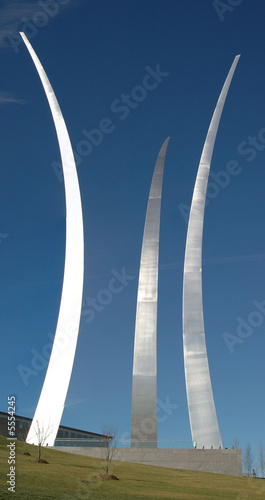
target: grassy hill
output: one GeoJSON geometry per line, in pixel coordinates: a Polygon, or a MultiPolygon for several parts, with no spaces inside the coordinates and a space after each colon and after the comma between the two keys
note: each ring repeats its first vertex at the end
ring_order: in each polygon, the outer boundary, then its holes
{"type": "Polygon", "coordinates": [[[7,475],[9,471],[7,439],[0,435],[0,499],[7,499],[11,498],[27,500],[124,500],[166,500],[170,499],[193,500],[256,500],[265,498],[265,480],[259,479],[250,479],[209,473],[172,469],[114,461],[112,463],[110,472],[118,477],[120,481],[108,481],[95,477],[105,471],[102,460],[56,451],[44,448],[42,457],[50,463],[46,464],[34,462],[37,457],[37,446],[27,445],[27,449],[31,454],[31,456],[22,455],[23,443],[16,441],[16,494],[8,492],[7,475]]]}

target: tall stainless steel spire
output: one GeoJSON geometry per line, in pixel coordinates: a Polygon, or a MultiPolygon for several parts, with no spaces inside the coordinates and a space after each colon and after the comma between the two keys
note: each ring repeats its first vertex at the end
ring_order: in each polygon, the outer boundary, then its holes
{"type": "Polygon", "coordinates": [[[162,187],[165,156],[170,137],[168,137],[161,147],[155,167],[148,202],[142,247],[138,289],[135,333],[133,375],[132,398],[131,443],[131,447],[157,447],[157,441],[157,334],[157,313],[158,279],[159,237],[162,187]]]}
{"type": "Polygon", "coordinates": [[[200,161],[194,189],[189,219],[185,253],[183,295],[183,336],[186,385],[190,422],[193,442],[200,448],[223,447],[219,429],[212,390],[206,346],[203,312],[202,289],[202,244],[205,203],[209,173],[214,145],[221,115],[230,84],[240,56],[236,56],[227,77],[218,100],[207,134],[200,161]]]}
{"type": "Polygon", "coordinates": [[[46,74],[36,54],[24,33],[20,33],[23,39],[39,74],[52,114],[57,134],[61,154],[64,178],[66,206],[66,239],[64,276],[60,307],[56,331],[49,363],[41,393],[31,426],[27,438],[27,442],[37,444],[37,433],[47,437],[44,444],[53,445],[55,440],[63,411],[73,365],[79,328],[83,288],[84,249],[82,208],[76,167],[72,149],[66,126],[56,97],[46,74]]]}

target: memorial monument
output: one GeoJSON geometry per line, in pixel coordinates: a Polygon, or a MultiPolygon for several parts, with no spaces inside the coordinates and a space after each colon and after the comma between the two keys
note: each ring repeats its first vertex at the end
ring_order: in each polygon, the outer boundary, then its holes
{"type": "Polygon", "coordinates": [[[236,56],[227,77],[218,100],[207,134],[200,161],[193,194],[189,218],[186,243],[184,267],[183,294],[183,340],[185,375],[189,414],[192,437],[194,445],[199,448],[223,448],[217,417],[211,383],[206,346],[203,310],[202,289],[202,245],[205,204],[209,174],[214,145],[221,116],[228,91],[240,56],[236,56]]]}
{"type": "Polygon", "coordinates": [[[32,423],[27,438],[27,442],[37,444],[37,430],[47,436],[44,445],[53,446],[61,420],[73,366],[79,329],[83,289],[84,259],[83,223],[81,200],[78,179],[74,157],[68,133],[60,107],[44,69],[30,43],[24,33],[20,33],[38,72],[52,113],[58,139],[63,169],[66,206],[66,231],[65,264],[61,300],[57,325],[48,367],[42,389],[32,423]],[[60,347],[64,341],[64,348],[60,347]]]}
{"type": "Polygon", "coordinates": [[[150,191],[146,215],[142,247],[139,277],[136,314],[133,371],[131,429],[131,447],[157,447],[157,329],[158,272],[161,199],[163,176],[166,151],[170,137],[168,137],[161,147],[155,167],[150,191]]]}

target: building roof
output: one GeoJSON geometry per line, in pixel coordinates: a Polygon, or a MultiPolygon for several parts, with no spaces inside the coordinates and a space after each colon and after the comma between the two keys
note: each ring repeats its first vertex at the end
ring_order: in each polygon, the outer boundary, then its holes
{"type": "MultiPolygon", "coordinates": [[[[109,437],[102,434],[97,433],[85,430],[78,429],[62,425],[60,425],[59,428],[61,430],[66,430],[81,434],[89,434],[98,437],[109,437]]],[[[15,413],[15,418],[18,419],[22,419],[28,422],[32,422],[32,418],[27,417],[16,414],[15,413]]],[[[8,417],[8,414],[9,413],[0,411],[0,416],[8,417]]]]}

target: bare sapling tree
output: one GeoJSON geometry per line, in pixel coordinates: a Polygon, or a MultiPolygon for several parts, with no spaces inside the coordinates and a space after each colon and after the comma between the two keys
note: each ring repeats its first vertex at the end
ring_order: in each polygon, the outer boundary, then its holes
{"type": "Polygon", "coordinates": [[[48,437],[52,434],[53,430],[52,426],[49,421],[47,426],[45,427],[43,423],[40,423],[37,419],[35,428],[34,428],[36,435],[38,446],[38,460],[41,460],[42,451],[48,437]]]}
{"type": "Polygon", "coordinates": [[[28,433],[28,429],[25,422],[23,422],[23,427],[21,431],[21,439],[23,442],[23,454],[30,454],[26,452],[26,440],[28,433]]]}
{"type": "Polygon", "coordinates": [[[263,478],[265,477],[265,457],[263,445],[262,441],[261,440],[258,456],[258,463],[259,475],[262,479],[263,478]]]}
{"type": "Polygon", "coordinates": [[[105,466],[105,474],[108,475],[112,459],[113,459],[115,454],[117,450],[117,428],[114,426],[110,426],[106,427],[106,426],[102,428],[103,440],[103,451],[105,466]]]}
{"type": "Polygon", "coordinates": [[[244,473],[247,474],[248,478],[252,473],[253,465],[254,460],[252,451],[250,443],[247,443],[244,454],[243,461],[244,473]]]}

